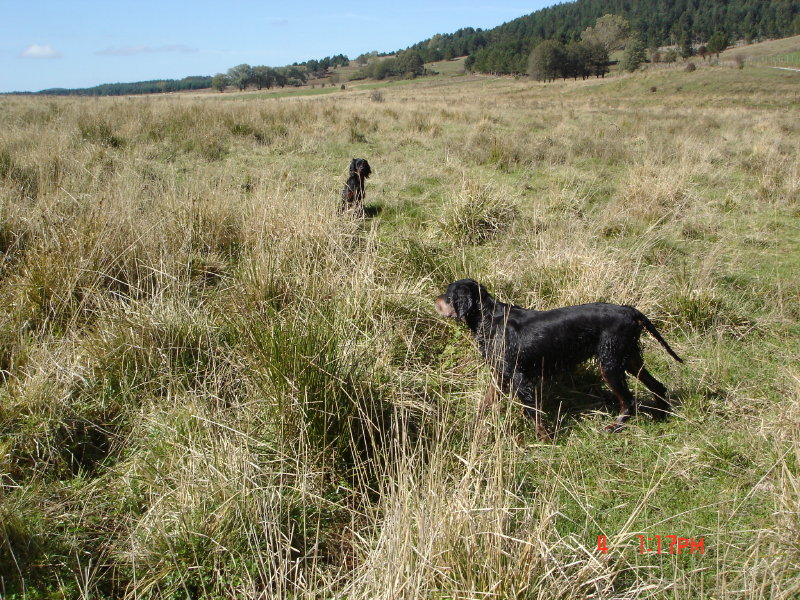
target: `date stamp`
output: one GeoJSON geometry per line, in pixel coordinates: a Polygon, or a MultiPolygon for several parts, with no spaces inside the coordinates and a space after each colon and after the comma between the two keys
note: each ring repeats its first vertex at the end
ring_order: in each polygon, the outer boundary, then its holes
{"type": "MultiPolygon", "coordinates": [[[[638,535],[639,544],[638,549],[640,554],[669,554],[680,555],[681,553],[698,554],[705,554],[705,549],[704,538],[682,537],[675,535],[657,535],[650,537],[643,535],[638,535]]],[[[609,550],[607,536],[602,535],[598,535],[597,544],[597,551],[603,554],[607,554],[609,550]]]]}

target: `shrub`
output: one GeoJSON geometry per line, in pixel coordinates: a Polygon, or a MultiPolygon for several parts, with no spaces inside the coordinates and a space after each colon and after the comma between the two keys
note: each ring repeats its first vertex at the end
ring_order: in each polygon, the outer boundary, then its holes
{"type": "Polygon", "coordinates": [[[628,43],[625,49],[622,64],[622,68],[630,72],[636,71],[646,60],[646,55],[644,43],[637,37],[633,37],[628,43]]]}

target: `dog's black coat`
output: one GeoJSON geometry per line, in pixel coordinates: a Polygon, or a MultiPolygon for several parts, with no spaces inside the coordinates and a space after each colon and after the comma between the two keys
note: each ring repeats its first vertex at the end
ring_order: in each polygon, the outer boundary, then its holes
{"type": "Polygon", "coordinates": [[[364,213],[363,202],[365,195],[365,180],[371,175],[371,169],[367,160],[362,158],[353,158],[349,166],[349,176],[342,191],[339,212],[343,212],[349,209],[353,209],[360,214],[364,213]]]}
{"type": "Polygon", "coordinates": [[[470,278],[451,283],[444,294],[435,299],[438,314],[465,322],[476,339],[483,357],[493,366],[497,380],[504,392],[514,391],[525,407],[527,415],[535,417],[540,435],[547,433],[541,427],[535,404],[535,385],[539,377],[570,367],[593,357],[597,358],[602,376],[620,403],[620,416],[606,429],[616,430],[636,412],[635,401],[626,383],[626,372],[635,376],[655,395],[657,416],[664,416],[670,408],[666,388],[645,369],[639,343],[640,334],[644,328],[679,362],[684,362],[671,348],[644,314],[630,306],[594,303],[543,311],[529,310],[495,300],[482,285],[470,278]]]}

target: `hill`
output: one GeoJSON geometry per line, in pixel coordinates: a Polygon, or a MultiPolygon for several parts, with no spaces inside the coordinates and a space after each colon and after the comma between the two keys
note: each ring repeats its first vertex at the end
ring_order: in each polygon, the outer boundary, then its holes
{"type": "MultiPolygon", "coordinates": [[[[566,42],[579,39],[581,32],[605,14],[618,14],[626,17],[648,46],[655,47],[669,44],[707,42],[715,31],[723,31],[732,39],[741,39],[747,42],[767,38],[777,38],[800,34],[800,0],[656,0],[579,0],[542,9],[489,30],[465,28],[450,34],[440,34],[408,47],[426,64],[466,57],[465,65],[469,70],[502,74],[526,73],[528,58],[533,48],[542,41],[552,39],[566,42]]],[[[193,76],[178,80],[157,80],[128,83],[103,84],[95,87],[74,89],[52,88],[35,93],[43,95],[105,96],[158,93],[211,88],[211,76],[193,76]]],[[[340,83],[358,69],[341,66],[348,58],[340,54],[319,60],[310,60],[283,68],[302,68],[312,80],[312,85],[340,83]],[[339,73],[330,73],[328,66],[340,69],[339,73]]],[[[387,52],[378,57],[388,57],[387,52]]]]}
{"type": "Polygon", "coordinates": [[[420,52],[426,62],[470,54],[469,62],[476,71],[502,73],[525,73],[531,50],[543,40],[556,39],[564,42],[579,39],[581,32],[605,14],[619,14],[628,19],[648,47],[678,44],[685,40],[691,43],[707,42],[715,31],[723,31],[733,39],[753,40],[784,37],[800,34],[800,2],[796,0],[641,0],[579,0],[542,9],[489,30],[463,29],[451,34],[440,34],[409,47],[420,52]]]}

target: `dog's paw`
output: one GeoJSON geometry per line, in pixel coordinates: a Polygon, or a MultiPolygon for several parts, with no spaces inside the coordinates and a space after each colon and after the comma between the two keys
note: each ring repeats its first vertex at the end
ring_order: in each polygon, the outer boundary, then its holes
{"type": "Polygon", "coordinates": [[[551,435],[543,425],[538,425],[536,428],[537,437],[540,442],[552,442],[553,438],[551,435]]]}
{"type": "Polygon", "coordinates": [[[617,433],[623,430],[625,426],[624,424],[617,421],[613,421],[604,427],[603,431],[607,433],[617,433]]]}

